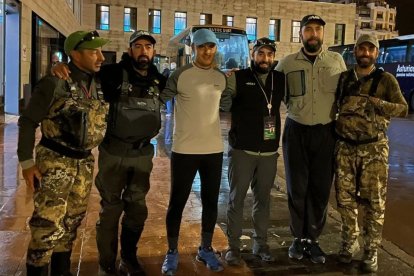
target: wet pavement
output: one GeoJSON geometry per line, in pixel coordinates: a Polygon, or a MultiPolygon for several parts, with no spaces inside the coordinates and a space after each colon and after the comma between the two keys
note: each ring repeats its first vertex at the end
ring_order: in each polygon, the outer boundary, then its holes
{"type": "MultiPolygon", "coordinates": [[[[308,260],[292,261],[287,256],[287,250],[291,241],[285,184],[283,160],[280,156],[278,164],[278,175],[271,193],[271,226],[269,230],[269,243],[272,253],[277,257],[274,263],[264,263],[251,254],[251,246],[252,226],[250,217],[252,201],[250,190],[245,204],[242,243],[244,264],[240,267],[225,267],[225,271],[218,273],[211,272],[195,260],[199,239],[201,210],[199,178],[195,181],[191,195],[183,215],[180,240],[180,261],[178,275],[304,275],[308,274],[339,275],[359,275],[358,269],[359,261],[355,261],[349,265],[341,265],[336,262],[336,253],[339,247],[339,232],[340,228],[339,217],[334,208],[330,208],[326,227],[320,238],[320,244],[328,255],[327,263],[323,265],[315,265],[308,260]]],[[[28,221],[32,212],[31,192],[27,191],[18,168],[16,152],[16,144],[17,134],[16,117],[6,117],[6,125],[0,126],[0,246],[0,275],[24,275],[25,253],[30,237],[28,229],[28,221]]],[[[147,197],[149,215],[144,232],[140,241],[138,255],[148,275],[161,275],[160,269],[166,249],[165,216],[168,203],[170,179],[169,158],[171,147],[171,134],[173,126],[173,117],[163,116],[164,123],[161,133],[154,142],[157,150],[154,160],[154,170],[151,177],[151,189],[147,197]]],[[[86,217],[79,230],[72,258],[72,271],[78,275],[97,275],[97,251],[95,241],[95,225],[99,210],[99,195],[94,187],[92,192],[86,217]]],[[[401,133],[401,141],[392,147],[390,161],[393,167],[398,168],[399,173],[390,173],[392,186],[403,191],[397,191],[396,195],[389,189],[387,212],[393,211],[389,203],[413,203],[414,195],[405,191],[410,182],[410,173],[413,173],[413,160],[405,145],[414,139],[406,140],[401,133]],[[397,146],[401,147],[401,153],[396,153],[397,146]],[[405,153],[407,159],[400,158],[405,153]]],[[[409,255],[397,246],[393,239],[384,241],[379,254],[379,268],[378,275],[414,275],[414,254],[409,255]]],[[[213,245],[219,251],[225,250],[227,244],[225,236],[226,222],[226,211],[229,186],[227,180],[227,141],[226,144],[219,205],[219,215],[213,245]]],[[[404,213],[397,210],[398,215],[386,213],[386,229],[390,229],[390,233],[394,233],[395,224],[389,217],[401,218],[403,222],[413,218],[404,218],[404,213]]],[[[223,136],[225,140],[230,125],[228,115],[224,115],[222,119],[223,136]]],[[[408,225],[405,231],[414,232],[413,226],[408,225]]],[[[412,243],[414,238],[408,237],[412,243]]]]}

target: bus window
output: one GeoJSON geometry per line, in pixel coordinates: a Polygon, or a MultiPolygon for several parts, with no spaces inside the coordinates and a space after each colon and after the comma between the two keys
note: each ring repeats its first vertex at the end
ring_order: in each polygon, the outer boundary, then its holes
{"type": "Polygon", "coordinates": [[[395,46],[387,47],[385,52],[385,56],[384,63],[392,63],[405,62],[406,58],[406,54],[407,46],[405,45],[401,46],[395,46]]]}
{"type": "Polygon", "coordinates": [[[414,62],[414,45],[411,45],[409,49],[408,54],[409,55],[408,58],[407,62],[414,62]]]}

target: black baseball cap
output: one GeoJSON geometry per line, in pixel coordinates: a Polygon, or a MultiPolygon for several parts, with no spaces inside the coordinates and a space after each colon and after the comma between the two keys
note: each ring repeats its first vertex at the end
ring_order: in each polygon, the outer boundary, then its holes
{"type": "Polygon", "coordinates": [[[312,15],[307,15],[302,19],[300,24],[301,28],[306,25],[310,23],[311,22],[316,22],[325,27],[326,23],[321,17],[317,15],[311,14],[312,15]]]}
{"type": "Polygon", "coordinates": [[[156,44],[156,41],[154,37],[147,31],[141,30],[137,30],[130,36],[129,43],[130,45],[137,40],[141,38],[144,38],[149,40],[152,44],[156,44]]]}
{"type": "Polygon", "coordinates": [[[270,39],[266,37],[262,37],[264,38],[257,39],[254,44],[253,49],[254,52],[259,50],[260,48],[265,47],[269,47],[272,51],[276,52],[276,45],[275,41],[270,39]]]}

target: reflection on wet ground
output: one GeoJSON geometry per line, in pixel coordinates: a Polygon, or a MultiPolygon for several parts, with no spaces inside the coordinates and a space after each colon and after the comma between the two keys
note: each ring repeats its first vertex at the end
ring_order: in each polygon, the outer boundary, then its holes
{"type": "MultiPolygon", "coordinates": [[[[312,274],[341,275],[358,274],[358,260],[347,266],[338,265],[336,261],[336,253],[339,247],[339,218],[334,210],[330,208],[327,224],[320,240],[321,245],[328,255],[327,265],[315,265],[307,259],[298,262],[290,260],[287,256],[287,250],[292,238],[289,229],[289,216],[285,189],[283,160],[280,156],[278,163],[278,175],[272,193],[269,238],[270,251],[277,257],[275,263],[264,263],[251,254],[252,221],[250,217],[253,201],[249,190],[245,203],[243,223],[242,254],[245,264],[241,267],[226,267],[222,275],[295,275],[312,274]]],[[[8,249],[0,252],[0,275],[24,275],[25,253],[30,236],[27,225],[32,209],[31,193],[27,191],[19,173],[16,152],[17,132],[16,117],[10,117],[6,127],[0,125],[0,247],[8,249]]],[[[413,157],[413,146],[414,136],[413,117],[408,120],[394,120],[390,130],[391,149],[390,164],[390,181],[384,234],[388,240],[396,243],[407,252],[412,249],[414,240],[407,234],[414,232],[410,211],[414,210],[413,157]]],[[[149,210],[149,216],[139,247],[139,255],[148,275],[160,275],[160,269],[166,249],[165,224],[165,214],[168,203],[170,182],[169,159],[171,151],[173,123],[174,117],[163,114],[163,125],[159,135],[151,142],[157,146],[154,161],[154,169],[151,179],[151,189],[147,199],[149,210]]],[[[178,275],[216,275],[194,260],[199,240],[201,205],[199,197],[200,183],[197,175],[189,201],[183,215],[179,249],[181,253],[180,267],[178,275]]],[[[99,212],[99,194],[93,188],[88,208],[88,213],[80,228],[72,259],[73,264],[72,268],[80,275],[97,275],[97,251],[95,241],[95,225],[99,212]]],[[[229,188],[227,180],[227,135],[230,125],[230,115],[223,114],[221,123],[225,147],[219,204],[218,227],[215,231],[214,246],[219,250],[224,250],[227,244],[225,236],[226,226],[226,212],[229,188]]],[[[400,251],[381,250],[379,255],[380,265],[378,275],[414,275],[414,254],[403,258],[399,257],[400,251]]]]}
{"type": "Polygon", "coordinates": [[[410,114],[406,119],[393,119],[388,132],[390,144],[389,169],[389,178],[386,209],[384,231],[384,238],[391,241],[411,255],[414,255],[414,240],[413,236],[414,230],[414,218],[413,214],[414,206],[414,114],[410,114]]]}

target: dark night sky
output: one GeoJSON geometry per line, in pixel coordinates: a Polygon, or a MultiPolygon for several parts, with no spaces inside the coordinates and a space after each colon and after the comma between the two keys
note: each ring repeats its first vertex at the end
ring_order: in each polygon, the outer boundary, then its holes
{"type": "Polygon", "coordinates": [[[386,0],[386,2],[390,4],[391,7],[397,7],[397,17],[396,28],[399,32],[400,35],[414,34],[414,20],[413,22],[414,1],[412,0],[386,0]]]}

